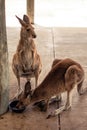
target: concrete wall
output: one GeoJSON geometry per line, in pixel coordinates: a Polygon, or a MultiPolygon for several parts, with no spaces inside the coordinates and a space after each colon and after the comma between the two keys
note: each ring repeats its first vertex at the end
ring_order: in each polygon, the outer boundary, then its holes
{"type": "Polygon", "coordinates": [[[9,96],[8,83],[8,76],[9,78],[8,69],[8,57],[7,42],[6,31],[5,16],[5,0],[0,0],[0,115],[6,112],[8,107],[9,100],[9,96]]]}

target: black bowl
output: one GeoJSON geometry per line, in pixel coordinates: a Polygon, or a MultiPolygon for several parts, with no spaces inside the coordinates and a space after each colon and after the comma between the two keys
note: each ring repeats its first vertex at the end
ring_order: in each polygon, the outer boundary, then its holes
{"type": "Polygon", "coordinates": [[[9,108],[9,109],[13,111],[14,112],[19,113],[21,113],[27,108],[24,106],[20,108],[16,108],[16,106],[19,101],[20,100],[15,100],[11,102],[10,101],[9,108]]]}

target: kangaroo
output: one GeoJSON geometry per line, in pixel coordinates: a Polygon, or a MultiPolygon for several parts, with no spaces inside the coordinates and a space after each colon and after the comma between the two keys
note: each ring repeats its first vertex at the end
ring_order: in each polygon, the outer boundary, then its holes
{"type": "MultiPolygon", "coordinates": [[[[25,99],[24,96],[21,97],[18,104],[16,104],[20,106],[20,103],[24,104],[22,105],[27,105],[31,103],[34,103],[38,101],[45,100],[47,104],[45,107],[45,110],[47,110],[49,101],[52,96],[57,95],[55,96],[59,95],[64,92],[67,92],[67,99],[66,103],[64,107],[65,110],[69,109],[71,106],[70,94],[71,90],[76,86],[74,85],[77,85],[77,89],[79,94],[82,94],[81,90],[82,84],[84,80],[84,71],[81,65],[75,61],[71,59],[67,58],[68,59],[62,59],[64,60],[60,59],[61,60],[55,59],[53,62],[52,66],[53,66],[52,68],[44,79],[37,88],[34,88],[36,89],[32,91],[30,85],[27,86],[28,92],[29,92],[27,97],[25,99]]],[[[54,112],[57,113],[57,112],[58,111],[54,112]]]]}
{"type": "Polygon", "coordinates": [[[35,87],[37,86],[38,78],[42,68],[42,64],[41,61],[40,56],[37,52],[35,44],[33,38],[36,38],[36,34],[35,34],[33,26],[31,25],[29,17],[26,15],[24,15],[23,18],[23,20],[21,19],[17,16],[16,17],[21,25],[20,37],[19,44],[18,44],[16,52],[13,57],[12,64],[12,68],[15,75],[17,79],[18,83],[18,94],[20,94],[20,90],[22,90],[22,88],[20,86],[20,78],[22,77],[28,79],[26,80],[30,80],[33,77],[35,77],[35,87]]]}

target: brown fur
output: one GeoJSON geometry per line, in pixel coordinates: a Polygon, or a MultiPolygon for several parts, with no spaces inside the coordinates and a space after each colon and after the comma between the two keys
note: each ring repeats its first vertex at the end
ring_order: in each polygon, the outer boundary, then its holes
{"type": "MultiPolygon", "coordinates": [[[[28,104],[33,103],[38,101],[43,100],[47,101],[47,105],[49,100],[52,96],[57,95],[58,95],[66,91],[67,91],[67,99],[65,107],[67,110],[70,106],[71,107],[70,101],[70,97],[69,96],[71,91],[75,86],[76,85],[77,85],[77,89],[80,95],[81,93],[81,89],[82,83],[84,80],[84,71],[80,64],[76,62],[71,59],[67,59],[69,58],[62,60],[59,61],[59,59],[57,64],[57,60],[53,61],[54,66],[53,67],[45,78],[39,86],[35,89],[33,93],[30,93],[31,95],[29,99],[28,100],[28,104]]],[[[19,100],[22,101],[24,105],[27,105],[26,99],[22,98],[19,100]]],[[[46,108],[47,110],[47,107],[46,108]]]]}
{"type": "Polygon", "coordinates": [[[24,77],[28,79],[26,80],[30,80],[33,77],[35,77],[35,86],[37,86],[38,77],[41,71],[42,66],[40,57],[38,53],[37,52],[35,44],[33,38],[37,37],[36,36],[35,31],[34,33],[34,28],[32,26],[28,17],[28,16],[24,15],[23,18],[23,20],[22,20],[18,17],[16,16],[19,21],[21,25],[20,37],[19,44],[18,44],[16,52],[13,57],[12,63],[12,67],[14,74],[15,74],[18,81],[19,93],[20,91],[20,77],[24,77]]]}

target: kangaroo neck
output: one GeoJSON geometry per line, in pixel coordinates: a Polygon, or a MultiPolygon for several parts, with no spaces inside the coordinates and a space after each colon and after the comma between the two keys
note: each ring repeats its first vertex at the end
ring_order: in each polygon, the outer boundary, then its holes
{"type": "Polygon", "coordinates": [[[44,90],[42,92],[42,88],[40,86],[36,88],[33,92],[31,96],[31,101],[32,103],[36,101],[39,101],[45,99],[45,95],[46,97],[45,93],[46,94],[44,90]]]}

